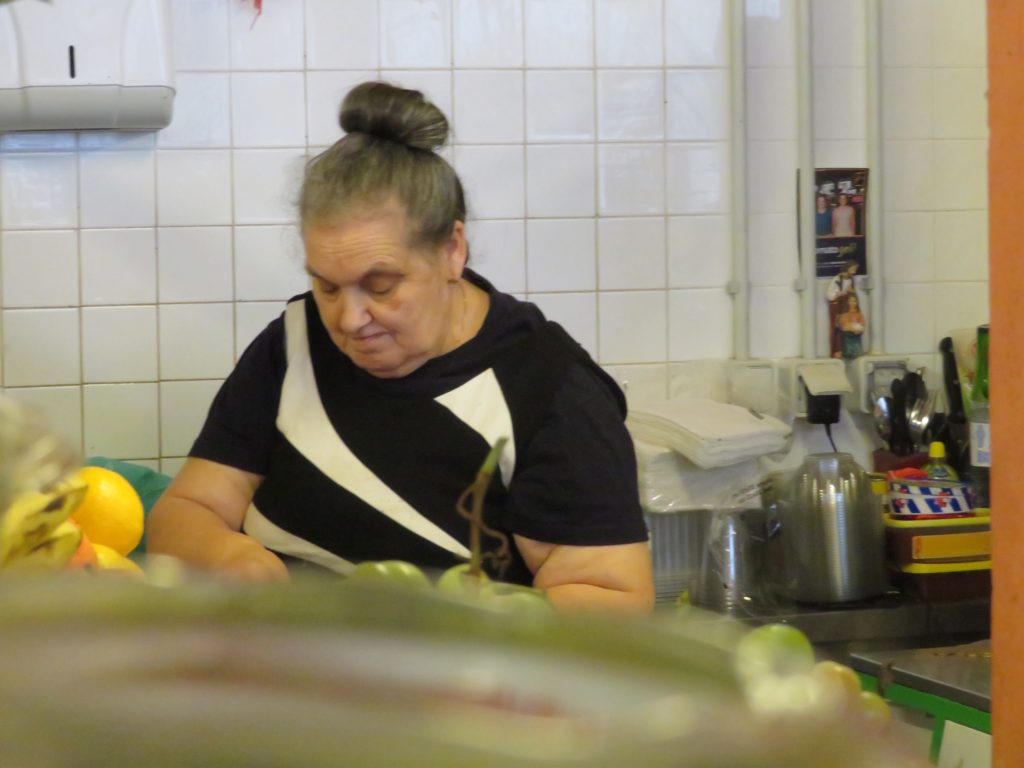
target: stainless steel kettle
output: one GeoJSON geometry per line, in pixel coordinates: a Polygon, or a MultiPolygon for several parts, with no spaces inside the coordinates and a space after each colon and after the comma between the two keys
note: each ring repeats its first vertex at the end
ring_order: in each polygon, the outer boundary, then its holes
{"type": "Polygon", "coordinates": [[[879,595],[887,589],[883,516],[872,493],[867,473],[849,454],[843,453],[810,454],[778,492],[776,505],[783,551],[783,593],[797,602],[822,603],[841,603],[859,600],[879,595]]]}

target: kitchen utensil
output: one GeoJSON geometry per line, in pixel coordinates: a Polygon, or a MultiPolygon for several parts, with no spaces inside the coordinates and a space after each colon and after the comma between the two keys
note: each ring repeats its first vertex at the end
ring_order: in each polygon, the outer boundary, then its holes
{"type": "Polygon", "coordinates": [[[692,600],[697,588],[712,510],[705,508],[694,508],[663,511],[645,510],[644,515],[649,533],[656,599],[660,602],[673,602],[681,595],[688,592],[692,600]]]}
{"type": "Polygon", "coordinates": [[[947,407],[944,432],[935,436],[945,443],[948,463],[960,474],[964,474],[970,465],[969,456],[970,445],[968,424],[964,406],[957,362],[952,337],[946,337],[941,340],[939,347],[943,362],[943,384],[947,407]]]}
{"type": "Polygon", "coordinates": [[[892,381],[891,386],[892,399],[891,403],[890,418],[892,426],[892,438],[890,442],[890,450],[898,456],[905,456],[910,454],[912,450],[907,419],[906,400],[906,389],[903,379],[896,378],[892,381]]]}
{"type": "MultiPolygon", "coordinates": [[[[927,427],[925,429],[922,439],[923,445],[928,445],[934,440],[938,440],[946,443],[943,436],[948,432],[946,422],[947,414],[933,411],[930,415],[927,427]]],[[[947,461],[949,461],[949,447],[947,444],[947,461]]]]}
{"type": "Polygon", "coordinates": [[[929,425],[936,404],[937,390],[927,393],[923,399],[919,398],[913,405],[908,416],[909,435],[914,446],[923,446],[925,442],[924,437],[929,425]]]}
{"type": "Polygon", "coordinates": [[[809,455],[795,474],[786,493],[778,504],[781,525],[780,536],[784,544],[785,572],[783,592],[796,601],[814,603],[841,603],[872,597],[886,590],[884,526],[867,474],[848,453],[824,453],[809,455]]]}
{"type": "Polygon", "coordinates": [[[762,602],[764,548],[767,537],[765,509],[760,508],[717,509],[712,512],[698,584],[696,604],[730,615],[750,614],[762,602]]]}
{"type": "Polygon", "coordinates": [[[926,395],[926,389],[921,374],[916,371],[908,371],[903,377],[903,381],[906,397],[907,412],[909,417],[910,410],[916,401],[926,395]]]}
{"type": "Polygon", "coordinates": [[[890,412],[890,406],[891,398],[883,395],[875,398],[875,403],[873,412],[876,430],[878,434],[886,444],[887,448],[890,446],[892,435],[892,428],[890,412]]]}
{"type": "Polygon", "coordinates": [[[946,399],[948,419],[954,422],[966,421],[966,419],[958,371],[951,337],[944,337],[940,342],[939,349],[942,357],[944,390],[946,399]]]}

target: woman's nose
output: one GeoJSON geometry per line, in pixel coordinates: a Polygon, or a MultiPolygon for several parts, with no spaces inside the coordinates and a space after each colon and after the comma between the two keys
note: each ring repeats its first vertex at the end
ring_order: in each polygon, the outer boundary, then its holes
{"type": "Polygon", "coordinates": [[[365,302],[357,295],[350,295],[342,296],[339,303],[336,321],[338,327],[343,333],[351,334],[356,332],[368,323],[370,319],[365,302]]]}

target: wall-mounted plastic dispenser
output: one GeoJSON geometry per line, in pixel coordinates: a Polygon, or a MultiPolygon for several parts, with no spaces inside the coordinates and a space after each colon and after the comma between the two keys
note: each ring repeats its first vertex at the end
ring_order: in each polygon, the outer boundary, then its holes
{"type": "Polygon", "coordinates": [[[174,73],[171,54],[168,0],[16,0],[0,4],[0,131],[106,129],[156,130],[167,126],[171,120],[174,95],[174,73]]]}

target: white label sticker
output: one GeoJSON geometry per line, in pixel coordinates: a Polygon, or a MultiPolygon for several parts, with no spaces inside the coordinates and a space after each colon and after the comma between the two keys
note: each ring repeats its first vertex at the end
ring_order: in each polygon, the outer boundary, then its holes
{"type": "Polygon", "coordinates": [[[989,422],[971,422],[970,427],[970,465],[981,467],[991,467],[991,448],[990,441],[991,435],[989,422]]]}

